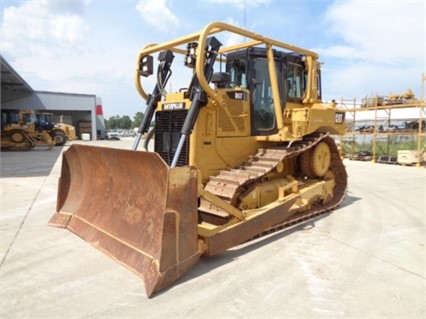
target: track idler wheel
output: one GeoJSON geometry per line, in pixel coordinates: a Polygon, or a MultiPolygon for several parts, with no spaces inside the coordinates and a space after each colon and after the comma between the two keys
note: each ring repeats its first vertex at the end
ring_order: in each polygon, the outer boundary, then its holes
{"type": "Polygon", "coordinates": [[[329,145],[324,141],[322,141],[314,147],[301,155],[301,167],[303,174],[309,178],[321,177],[325,176],[328,171],[330,167],[331,159],[331,153],[329,145]]]}
{"type": "Polygon", "coordinates": [[[15,143],[20,143],[24,142],[26,138],[25,137],[23,133],[18,131],[13,131],[10,136],[11,136],[11,141],[15,143]]]}

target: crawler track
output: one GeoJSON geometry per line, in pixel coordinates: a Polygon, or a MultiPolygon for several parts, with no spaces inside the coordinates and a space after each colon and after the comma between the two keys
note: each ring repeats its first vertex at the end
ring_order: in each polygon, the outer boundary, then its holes
{"type": "Polygon", "coordinates": [[[15,129],[17,130],[6,131],[2,132],[1,143],[1,149],[5,151],[26,151],[30,150],[35,147],[35,141],[27,134],[23,131],[15,129]]]}
{"type": "MultiPolygon", "coordinates": [[[[236,169],[224,170],[220,171],[219,175],[212,177],[206,185],[205,189],[221,198],[232,205],[237,206],[239,201],[239,196],[245,192],[253,183],[261,182],[265,179],[267,174],[271,172],[285,160],[290,159],[295,160],[304,153],[322,141],[326,142],[330,148],[331,158],[330,169],[333,173],[336,185],[334,189],[334,197],[326,204],[316,204],[310,209],[301,213],[297,213],[284,222],[273,227],[271,231],[288,227],[316,217],[334,209],[340,205],[344,199],[347,185],[347,174],[339,153],[333,139],[326,133],[316,133],[305,137],[302,141],[295,142],[282,147],[267,148],[259,149],[257,154],[249,158],[249,160],[236,169]]],[[[202,200],[200,205],[199,210],[210,214],[225,218],[229,215],[226,212],[205,200],[202,200]]]]}

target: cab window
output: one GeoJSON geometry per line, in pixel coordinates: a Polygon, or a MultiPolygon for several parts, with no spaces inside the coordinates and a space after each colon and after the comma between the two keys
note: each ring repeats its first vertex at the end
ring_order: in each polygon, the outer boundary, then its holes
{"type": "Polygon", "coordinates": [[[293,99],[302,99],[305,91],[305,86],[304,71],[302,65],[297,64],[289,62],[287,66],[287,74],[286,78],[287,86],[288,98],[293,99]]]}
{"type": "Polygon", "coordinates": [[[247,88],[246,66],[246,60],[236,59],[235,60],[231,62],[229,66],[229,70],[231,77],[231,87],[235,88],[236,87],[247,88]]]}

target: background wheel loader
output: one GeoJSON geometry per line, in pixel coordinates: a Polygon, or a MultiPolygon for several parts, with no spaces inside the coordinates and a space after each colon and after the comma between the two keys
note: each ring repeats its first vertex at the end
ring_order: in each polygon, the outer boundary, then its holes
{"type": "Polygon", "coordinates": [[[47,131],[54,141],[56,146],[63,146],[67,140],[71,141],[77,139],[75,127],[71,125],[63,123],[61,115],[60,123],[54,122],[54,117],[53,113],[48,113],[44,112],[42,113],[36,114],[37,120],[37,129],[47,131]]]}
{"type": "Polygon", "coordinates": [[[147,102],[147,110],[131,151],[74,144],[63,154],[62,169],[58,188],[57,211],[49,221],[50,225],[67,228],[143,277],[148,296],[171,285],[197,262],[201,255],[213,255],[274,229],[302,222],[338,207],[343,201],[347,184],[347,175],[332,135],[344,135],[344,112],[337,109],[335,104],[322,104],[320,64],[316,53],[223,23],[213,22],[198,32],[161,44],[151,44],[141,50],[137,59],[135,80],[138,92],[147,102]],[[175,55],[182,55],[188,71],[187,87],[175,92],[166,92],[166,85],[172,74],[172,65],[175,55]],[[141,81],[154,73],[154,54],[158,59],[155,88],[147,95],[141,81]],[[146,146],[150,136],[155,136],[155,152],[137,151],[142,136],[147,133],[146,146]],[[224,47],[219,37],[239,35],[242,43],[224,47]],[[152,119],[156,121],[154,129],[148,132],[152,119]]]}
{"type": "Polygon", "coordinates": [[[31,110],[12,110],[1,112],[1,150],[29,150],[33,148],[37,145],[48,145],[49,149],[54,146],[61,146],[65,144],[67,140],[76,140],[76,135],[74,126],[62,123],[53,123],[53,113],[36,113],[31,110]]]}

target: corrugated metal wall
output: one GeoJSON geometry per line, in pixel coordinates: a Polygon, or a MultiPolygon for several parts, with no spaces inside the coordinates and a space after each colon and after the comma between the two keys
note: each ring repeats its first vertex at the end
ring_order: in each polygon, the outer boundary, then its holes
{"type": "Polygon", "coordinates": [[[1,104],[2,109],[22,109],[45,110],[53,110],[51,111],[59,110],[82,111],[90,111],[95,112],[96,106],[96,95],[71,94],[65,93],[43,92],[37,91],[35,93],[23,98],[6,102],[1,104]]]}

